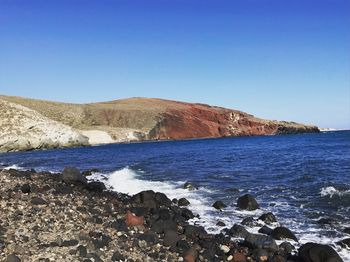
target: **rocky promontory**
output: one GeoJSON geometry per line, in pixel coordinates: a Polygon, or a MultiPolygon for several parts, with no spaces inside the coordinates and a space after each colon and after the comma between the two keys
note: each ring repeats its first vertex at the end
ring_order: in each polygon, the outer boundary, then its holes
{"type": "MultiPolygon", "coordinates": [[[[126,195],[111,191],[101,182],[89,180],[75,168],[66,168],[61,175],[43,172],[10,170],[0,170],[0,261],[81,261],[85,262],[102,261],[183,261],[187,262],[204,261],[230,261],[237,262],[260,261],[285,262],[289,261],[310,262],[342,262],[342,260],[332,247],[315,243],[304,244],[297,250],[293,245],[297,239],[287,227],[277,227],[268,231],[267,227],[259,234],[250,233],[242,224],[237,224],[230,228],[223,228],[220,234],[209,234],[203,227],[192,224],[189,220],[196,216],[188,209],[179,205],[178,201],[169,199],[165,194],[150,190],[141,192],[133,196],[126,195]],[[278,245],[276,240],[285,241],[278,245]]],[[[238,207],[244,209],[259,208],[252,195],[243,195],[237,201],[238,207]]],[[[267,224],[276,222],[276,218],[271,212],[258,217],[267,224]]],[[[217,207],[224,208],[222,204],[215,203],[217,207]]]]}
{"type": "Polygon", "coordinates": [[[300,124],[292,122],[264,120],[243,112],[235,110],[195,103],[188,103],[152,98],[134,98],[97,103],[83,104],[75,104],[63,103],[9,96],[0,96],[0,152],[16,151],[38,149],[126,142],[132,141],[205,138],[263,135],[272,135],[298,133],[320,132],[317,127],[300,124]]]}

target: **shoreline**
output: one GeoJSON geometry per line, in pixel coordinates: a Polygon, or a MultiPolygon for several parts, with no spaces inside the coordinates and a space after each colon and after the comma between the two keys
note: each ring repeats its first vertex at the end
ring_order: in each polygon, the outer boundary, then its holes
{"type": "MultiPolygon", "coordinates": [[[[39,148],[35,148],[23,150],[0,151],[0,154],[14,153],[19,152],[23,152],[42,151],[62,149],[77,148],[85,148],[105,146],[112,145],[138,144],[156,143],[169,142],[195,141],[202,140],[224,139],[243,138],[252,138],[282,136],[302,135],[305,134],[315,134],[326,133],[319,131],[317,132],[311,132],[289,133],[273,134],[251,135],[242,135],[232,136],[210,137],[187,138],[175,139],[160,139],[138,140],[124,141],[107,143],[95,144],[84,145],[68,146],[57,147],[39,148]]],[[[337,132],[346,131],[348,130],[339,130],[331,132],[337,132]]]]}
{"type": "Polygon", "coordinates": [[[242,225],[235,225],[216,235],[206,233],[205,228],[187,223],[194,215],[190,210],[169,199],[165,194],[147,191],[131,196],[107,190],[102,182],[87,182],[86,178],[77,170],[66,171],[61,174],[53,174],[45,172],[11,170],[0,170],[1,194],[0,254],[5,258],[12,255],[22,260],[3,260],[7,261],[34,261],[42,256],[47,261],[96,261],[136,261],[265,261],[304,261],[312,250],[318,250],[320,256],[332,257],[337,261],[342,261],[335,251],[329,246],[315,244],[303,245],[297,252],[289,242],[294,233],[280,229],[279,235],[273,234],[275,238],[289,239],[278,247],[275,239],[267,234],[259,235],[248,233],[242,225]]]}

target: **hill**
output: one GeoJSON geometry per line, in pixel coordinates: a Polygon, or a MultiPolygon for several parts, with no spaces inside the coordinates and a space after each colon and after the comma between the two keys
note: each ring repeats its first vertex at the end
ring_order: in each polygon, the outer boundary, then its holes
{"type": "Polygon", "coordinates": [[[134,98],[87,104],[79,104],[63,103],[18,97],[0,96],[0,104],[1,108],[0,115],[1,120],[0,129],[3,134],[0,140],[0,151],[6,151],[27,150],[39,148],[73,146],[91,144],[98,144],[118,142],[149,140],[184,139],[218,137],[287,134],[291,133],[320,132],[316,126],[309,126],[292,122],[264,120],[240,111],[195,103],[188,103],[152,98],[134,98]],[[62,141],[60,136],[49,137],[53,142],[51,146],[27,147],[17,147],[12,142],[17,139],[24,140],[30,145],[32,137],[40,137],[40,132],[35,129],[23,131],[23,127],[27,125],[27,121],[32,126],[49,128],[51,134],[56,132],[61,133],[56,129],[51,130],[53,126],[71,130],[64,133],[71,134],[73,143],[62,141]],[[19,122],[13,120],[24,114],[26,112],[25,117],[19,122]],[[8,146],[12,143],[14,147],[8,146]]]}

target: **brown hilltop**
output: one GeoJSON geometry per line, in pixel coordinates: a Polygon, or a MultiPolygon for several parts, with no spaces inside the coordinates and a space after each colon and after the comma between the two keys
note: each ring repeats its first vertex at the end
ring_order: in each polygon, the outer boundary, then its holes
{"type": "Polygon", "coordinates": [[[241,111],[195,103],[189,103],[151,98],[133,98],[104,102],[84,104],[77,104],[63,103],[32,99],[18,97],[0,96],[0,100],[31,109],[42,116],[72,128],[79,133],[89,138],[90,144],[94,144],[140,140],[186,139],[195,138],[262,135],[270,135],[292,133],[319,132],[318,127],[299,124],[292,122],[263,120],[241,111]]]}

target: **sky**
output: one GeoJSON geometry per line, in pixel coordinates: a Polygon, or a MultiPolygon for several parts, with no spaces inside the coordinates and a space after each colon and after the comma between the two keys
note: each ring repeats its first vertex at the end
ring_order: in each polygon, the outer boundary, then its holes
{"type": "Polygon", "coordinates": [[[67,102],[84,103],[120,99],[130,97],[154,97],[191,102],[199,102],[241,110],[263,118],[293,121],[340,129],[350,129],[350,0],[157,0],[124,0],[0,0],[0,94],[21,96],[67,102]]]}

